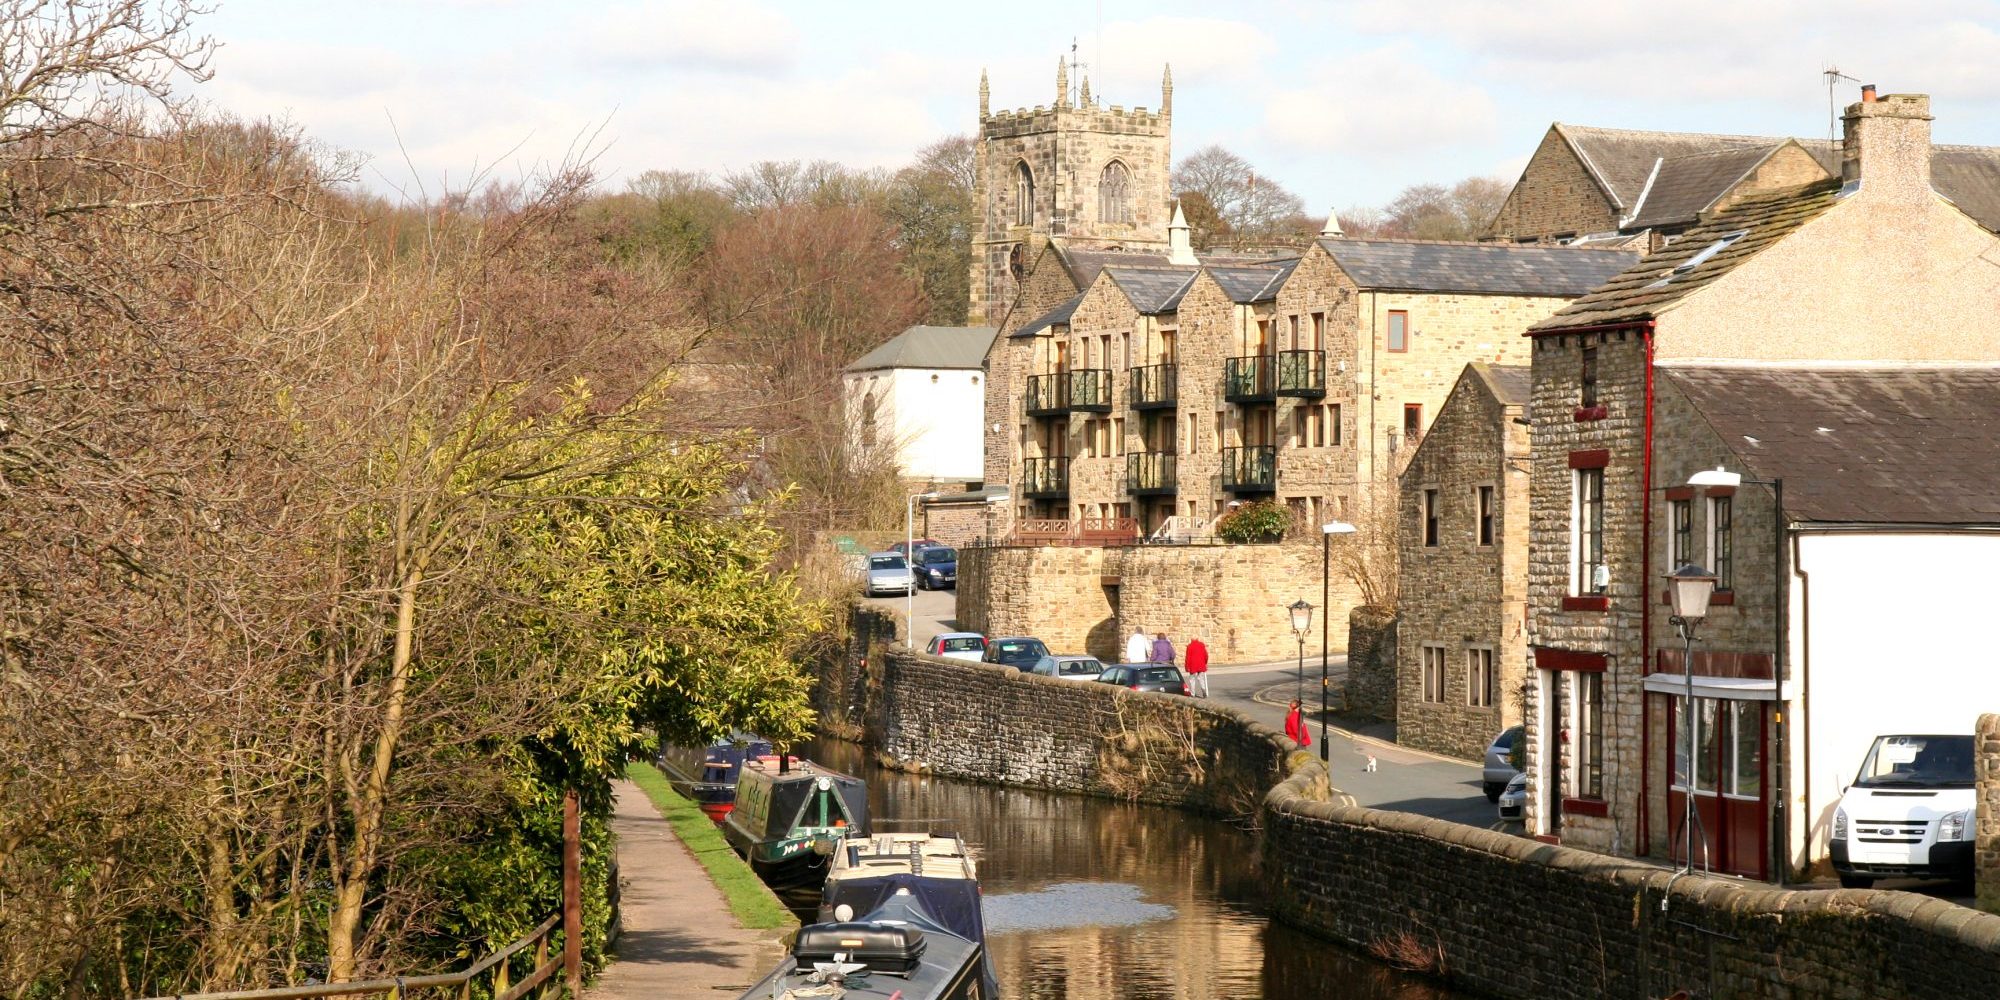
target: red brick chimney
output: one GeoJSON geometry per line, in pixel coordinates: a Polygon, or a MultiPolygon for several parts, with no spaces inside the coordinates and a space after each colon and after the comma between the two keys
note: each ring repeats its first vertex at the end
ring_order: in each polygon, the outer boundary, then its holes
{"type": "Polygon", "coordinates": [[[1933,198],[1931,184],[1931,120],[1927,94],[1892,94],[1877,96],[1872,85],[1863,88],[1861,101],[1848,106],[1843,117],[1844,131],[1842,181],[1851,187],[1859,180],[1861,189],[1871,196],[1911,202],[1933,198]]]}

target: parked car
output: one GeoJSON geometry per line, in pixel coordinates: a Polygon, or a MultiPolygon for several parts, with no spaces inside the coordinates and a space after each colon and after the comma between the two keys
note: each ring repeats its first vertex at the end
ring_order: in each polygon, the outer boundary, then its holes
{"type": "Polygon", "coordinates": [[[867,596],[881,596],[887,594],[909,594],[914,585],[907,561],[902,554],[894,552],[871,553],[867,558],[867,563],[865,588],[867,596]]]}
{"type": "Polygon", "coordinates": [[[1117,684],[1136,691],[1153,691],[1186,696],[1190,693],[1184,676],[1178,668],[1169,664],[1119,664],[1106,667],[1096,680],[1102,683],[1117,684]]]}
{"type": "Polygon", "coordinates": [[[1525,817],[1526,777],[1524,773],[1517,772],[1505,785],[1503,790],[1497,797],[1499,819],[1505,821],[1523,821],[1525,817]]]}
{"type": "Polygon", "coordinates": [[[1524,730],[1522,726],[1513,726],[1499,733],[1484,752],[1483,789],[1489,802],[1497,802],[1510,781],[1520,773],[1511,764],[1511,754],[1516,741],[1522,738],[1524,730]]]}
{"type": "Polygon", "coordinates": [[[1003,637],[988,640],[983,660],[985,662],[1011,666],[1023,672],[1031,671],[1036,663],[1043,657],[1049,655],[1049,650],[1039,639],[1028,637],[1003,637]]]}
{"type": "Polygon", "coordinates": [[[889,551],[906,555],[911,552],[920,550],[926,547],[942,545],[936,539],[923,538],[907,542],[899,541],[892,544],[889,551]]]}
{"type": "Polygon", "coordinates": [[[925,589],[956,589],[956,550],[948,546],[931,545],[918,548],[913,560],[917,587],[925,589]]]}
{"type": "Polygon", "coordinates": [[[1845,790],[1834,816],[1830,840],[1831,861],[1843,888],[1867,888],[1883,877],[1944,878],[1968,883],[1972,878],[1977,807],[1973,735],[1879,735],[1866,756],[1852,785],[1845,790]]]}
{"type": "Polygon", "coordinates": [[[982,659],[988,646],[984,636],[977,633],[961,632],[951,632],[938,635],[930,640],[925,650],[927,654],[976,662],[982,659]]]}
{"type": "Polygon", "coordinates": [[[1066,680],[1083,681],[1095,681],[1105,667],[1094,657],[1082,655],[1048,655],[1042,657],[1029,672],[1066,680]]]}

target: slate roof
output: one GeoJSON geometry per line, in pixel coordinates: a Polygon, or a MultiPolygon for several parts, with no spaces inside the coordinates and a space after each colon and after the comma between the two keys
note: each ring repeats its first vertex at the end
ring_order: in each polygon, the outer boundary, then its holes
{"type": "MultiPolygon", "coordinates": [[[[1714,203],[1742,174],[1729,177],[1721,156],[1707,161],[1693,159],[1731,152],[1749,156],[1749,150],[1762,149],[1765,156],[1787,141],[1796,141],[1834,177],[1840,176],[1841,142],[1836,140],[1666,132],[1605,128],[1558,123],[1552,126],[1577,153],[1621,214],[1639,205],[1642,215],[1631,226],[1691,222],[1699,211],[1678,214],[1698,200],[1703,208],[1714,203]],[[1661,160],[1661,174],[1642,206],[1638,199],[1656,162],[1661,160]],[[1660,186],[1674,174],[1672,184],[1683,189],[1678,195],[1665,195],[1660,186]],[[1700,191],[1704,183],[1716,185],[1704,198],[1700,191]],[[1655,198],[1670,197],[1670,203],[1656,205],[1655,198]]],[[[1990,231],[2000,232],[2000,148],[1954,145],[1933,146],[1933,188],[1990,231]]]]}
{"type": "Polygon", "coordinates": [[[1661,369],[1742,462],[1747,479],[1784,478],[1785,506],[1796,520],[1825,523],[2000,525],[2000,431],[1991,416],[2000,410],[2000,367],[1793,368],[1687,366],[1661,369]]]}
{"type": "Polygon", "coordinates": [[[1067,324],[1083,298],[1083,293],[1079,293],[1033,321],[1010,334],[1010,339],[1034,336],[1055,325],[1067,324]]]}
{"type": "Polygon", "coordinates": [[[1192,266],[1154,268],[1108,267],[1103,269],[1125,294],[1139,314],[1154,315],[1174,309],[1199,269],[1192,266]]]}
{"type": "Polygon", "coordinates": [[[918,325],[910,327],[847,366],[846,372],[896,368],[933,369],[980,369],[997,333],[996,328],[988,326],[972,327],[947,327],[918,325]]]}
{"type": "Polygon", "coordinates": [[[1364,240],[1329,238],[1318,241],[1351,279],[1364,289],[1428,292],[1574,297],[1593,289],[1639,259],[1635,252],[1561,246],[1397,240],[1364,240]]]}
{"type": "MultiPolygon", "coordinates": [[[[1108,266],[1147,267],[1186,266],[1171,264],[1167,254],[1159,252],[1084,249],[1057,242],[1052,245],[1080,291],[1088,288],[1103,268],[1108,266]]],[[[1269,259],[1269,255],[1216,253],[1201,253],[1196,256],[1201,263],[1227,266],[1262,263],[1269,259]]]]}
{"type": "Polygon", "coordinates": [[[1655,318],[1689,294],[1704,287],[1834,205],[1839,184],[1836,179],[1788,191],[1746,199],[1707,219],[1656,253],[1639,261],[1528,330],[1533,333],[1655,318]],[[1725,239],[1738,233],[1744,234],[1725,243],[1725,239]]]}
{"type": "Polygon", "coordinates": [[[1508,406],[1527,406],[1531,395],[1531,365],[1506,365],[1475,362],[1468,365],[1485,383],[1496,399],[1508,406]]]}
{"type": "Polygon", "coordinates": [[[1663,160],[1638,206],[1638,215],[1627,224],[1628,228],[1643,228],[1691,222],[1785,145],[1781,144],[1717,150],[1663,160]]]}
{"type": "Polygon", "coordinates": [[[1279,263],[1275,266],[1243,267],[1211,267],[1206,269],[1232,301],[1238,304],[1248,304],[1271,301],[1296,268],[1298,261],[1293,259],[1279,263]]]}

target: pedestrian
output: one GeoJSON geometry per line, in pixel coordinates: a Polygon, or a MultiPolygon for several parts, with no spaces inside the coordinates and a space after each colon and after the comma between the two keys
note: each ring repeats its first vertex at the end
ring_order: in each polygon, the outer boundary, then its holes
{"type": "Polygon", "coordinates": [[[1171,665],[1175,663],[1175,651],[1172,644],[1164,632],[1159,632],[1151,645],[1151,662],[1156,664],[1171,665]]]}
{"type": "Polygon", "coordinates": [[[1197,697],[1206,698],[1210,695],[1206,676],[1208,671],[1208,654],[1204,643],[1198,638],[1191,638],[1185,649],[1185,664],[1189,678],[1191,692],[1197,697]]]}
{"type": "Polygon", "coordinates": [[[1125,663],[1143,663],[1148,661],[1152,645],[1141,628],[1135,627],[1135,631],[1128,639],[1125,646],[1125,663]]]}
{"type": "Polygon", "coordinates": [[[1285,722],[1285,734],[1302,748],[1309,748],[1312,744],[1309,725],[1303,717],[1300,702],[1295,699],[1291,702],[1285,722]]]}

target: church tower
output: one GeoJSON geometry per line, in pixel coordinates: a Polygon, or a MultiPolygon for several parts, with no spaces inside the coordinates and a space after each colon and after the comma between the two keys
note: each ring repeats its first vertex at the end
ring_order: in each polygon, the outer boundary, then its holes
{"type": "Polygon", "coordinates": [[[1031,260],[1049,243],[1080,248],[1166,251],[1172,210],[1170,133],[1172,90],[1170,67],[1163,77],[1160,109],[1103,107],[1093,98],[1087,77],[1073,91],[1069,64],[1058,61],[1054,105],[990,113],[988,81],[982,71],[979,95],[979,134],[975,155],[975,201],[982,218],[972,244],[970,323],[998,325],[1031,260]]]}

